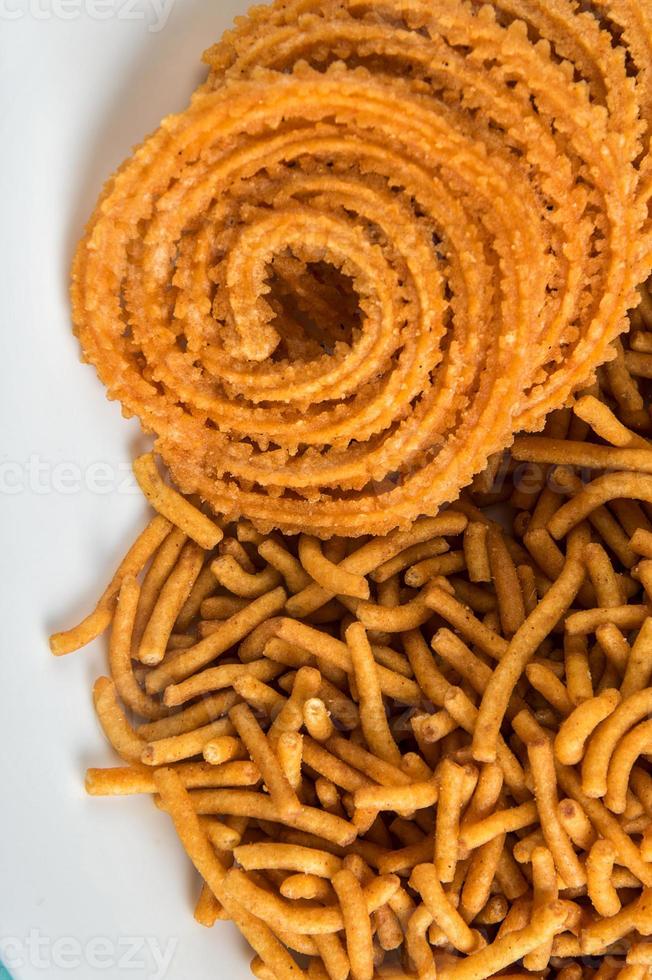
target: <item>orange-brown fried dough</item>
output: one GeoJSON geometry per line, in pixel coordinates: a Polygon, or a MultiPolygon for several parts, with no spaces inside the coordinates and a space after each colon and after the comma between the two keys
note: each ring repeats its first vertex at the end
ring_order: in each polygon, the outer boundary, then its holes
{"type": "Polygon", "coordinates": [[[598,0],[582,14],[571,0],[498,0],[491,4],[437,0],[283,0],[255,9],[205,55],[211,73],[184,113],[168,118],[108,182],[74,260],[74,324],[86,357],[127,414],[138,416],[182,492],[197,494],[229,519],[245,514],[259,529],[329,535],[382,534],[450,501],[518,429],[534,430],[606,361],[650,266],[648,121],[652,118],[652,84],[649,59],[650,16],[633,0],[598,0]]]}

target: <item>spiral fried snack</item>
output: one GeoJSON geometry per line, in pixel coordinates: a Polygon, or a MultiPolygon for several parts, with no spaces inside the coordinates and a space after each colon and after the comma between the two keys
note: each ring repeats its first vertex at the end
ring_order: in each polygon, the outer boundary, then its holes
{"type": "Polygon", "coordinates": [[[534,430],[605,362],[650,269],[648,128],[652,116],[651,11],[636,0],[595,0],[581,13],[571,0],[499,0],[485,5],[443,0],[282,0],[254,10],[204,56],[212,71],[184,113],[167,118],[108,182],[74,262],[74,324],[85,355],[126,414],[138,416],[182,492],[198,495],[228,520],[245,514],[261,530],[305,531],[317,536],[383,534],[449,502],[520,429],[534,430]]]}

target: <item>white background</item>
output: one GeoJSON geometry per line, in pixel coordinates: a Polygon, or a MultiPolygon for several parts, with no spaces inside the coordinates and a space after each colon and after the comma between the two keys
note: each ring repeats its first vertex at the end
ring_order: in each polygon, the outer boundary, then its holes
{"type": "Polygon", "coordinates": [[[83,775],[86,765],[116,764],[94,720],[90,692],[93,679],[106,670],[104,641],[68,657],[53,659],[46,644],[49,631],[71,625],[92,607],[123,551],[143,522],[144,510],[139,495],[124,492],[124,470],[140,438],[136,425],[122,420],[118,405],[108,403],[91,367],[80,364],[77,345],[70,331],[67,285],[70,256],[104,179],[163,115],[182,109],[203,73],[200,55],[247,6],[246,0],[173,0],[166,25],[151,31],[156,16],[148,0],[132,11],[119,0],[0,0],[0,614],[0,947],[16,980],[129,977],[140,980],[157,976],[153,959],[138,951],[139,966],[117,965],[130,937],[155,940],[163,950],[171,939],[178,943],[166,980],[247,977],[250,953],[229,924],[205,930],[191,918],[198,884],[167,819],[146,798],[94,799],[84,797],[83,775]],[[106,944],[86,945],[99,937],[106,944]]]}

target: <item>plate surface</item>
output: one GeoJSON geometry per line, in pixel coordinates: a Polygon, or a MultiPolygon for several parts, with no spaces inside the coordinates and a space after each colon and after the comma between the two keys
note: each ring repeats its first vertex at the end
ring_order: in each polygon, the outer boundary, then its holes
{"type": "Polygon", "coordinates": [[[77,344],[70,332],[67,285],[70,256],[104,179],[161,117],[183,107],[203,74],[200,55],[248,5],[241,0],[0,0],[0,181],[2,313],[0,332],[0,591],[2,614],[0,877],[0,955],[14,980],[56,980],[130,977],[134,980],[194,980],[249,977],[250,952],[229,923],[203,930],[191,917],[199,885],[167,819],[145,799],[88,799],[83,792],[83,772],[87,765],[116,764],[92,716],[91,682],[106,670],[104,641],[57,661],[48,653],[47,636],[52,629],[65,628],[90,609],[143,520],[145,508],[129,477],[129,462],[142,439],[136,423],[123,421],[118,405],[108,403],[91,367],[80,364],[77,344]]]}

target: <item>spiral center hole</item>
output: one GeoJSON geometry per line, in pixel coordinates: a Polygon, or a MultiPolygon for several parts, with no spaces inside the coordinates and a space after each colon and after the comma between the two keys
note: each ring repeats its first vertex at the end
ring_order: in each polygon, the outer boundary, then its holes
{"type": "Polygon", "coordinates": [[[359,298],[352,279],[334,266],[325,262],[303,263],[288,256],[271,264],[267,281],[272,290],[267,298],[275,312],[273,325],[281,337],[281,341],[272,358],[277,361],[285,359],[311,361],[326,354],[332,356],[338,344],[352,345],[355,334],[362,324],[359,298]]]}

